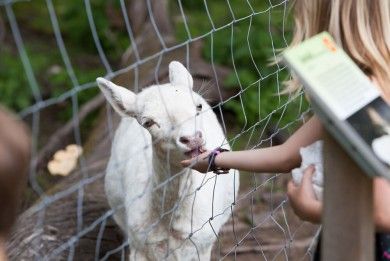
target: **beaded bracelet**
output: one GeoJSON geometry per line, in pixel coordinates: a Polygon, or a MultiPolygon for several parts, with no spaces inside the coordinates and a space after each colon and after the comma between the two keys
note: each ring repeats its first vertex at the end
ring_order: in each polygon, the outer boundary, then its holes
{"type": "Polygon", "coordinates": [[[208,157],[209,169],[209,170],[218,175],[220,174],[224,174],[228,173],[230,169],[224,169],[220,167],[216,166],[215,161],[216,156],[223,152],[228,151],[230,151],[229,150],[218,147],[212,151],[211,152],[208,157]]]}

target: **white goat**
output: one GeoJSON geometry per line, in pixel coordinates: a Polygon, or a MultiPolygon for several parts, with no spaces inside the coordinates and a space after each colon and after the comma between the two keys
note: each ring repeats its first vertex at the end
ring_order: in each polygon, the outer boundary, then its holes
{"type": "Polygon", "coordinates": [[[210,107],[200,95],[192,91],[193,78],[180,62],[171,62],[169,66],[169,84],[151,86],[136,94],[128,90],[102,78],[97,79],[98,85],[115,110],[123,117],[115,135],[105,180],[105,189],[109,204],[114,211],[114,219],[128,237],[130,248],[130,260],[209,260],[213,243],[217,238],[218,232],[231,214],[231,207],[237,194],[239,184],[238,173],[232,170],[226,175],[216,175],[212,173],[205,175],[180,165],[181,160],[197,155],[204,149],[211,150],[225,143],[225,148],[230,149],[218,120],[210,107]]]}

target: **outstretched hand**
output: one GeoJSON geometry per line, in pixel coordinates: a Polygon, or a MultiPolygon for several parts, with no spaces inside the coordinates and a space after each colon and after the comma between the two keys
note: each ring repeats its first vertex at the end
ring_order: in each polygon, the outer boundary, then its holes
{"type": "Polygon", "coordinates": [[[208,157],[211,152],[212,151],[206,151],[201,154],[200,154],[196,157],[189,159],[181,161],[181,165],[184,167],[189,167],[202,173],[207,173],[209,170],[209,166],[208,157]]]}
{"type": "Polygon", "coordinates": [[[292,180],[288,183],[287,192],[291,205],[294,211],[301,219],[309,221],[316,223],[320,222],[321,216],[322,206],[321,202],[317,200],[315,194],[312,182],[312,178],[316,168],[312,165],[305,169],[302,179],[301,185],[296,185],[292,180]]]}

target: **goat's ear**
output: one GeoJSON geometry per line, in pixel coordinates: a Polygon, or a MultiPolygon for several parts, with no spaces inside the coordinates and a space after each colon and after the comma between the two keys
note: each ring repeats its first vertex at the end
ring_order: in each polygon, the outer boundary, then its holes
{"type": "Polygon", "coordinates": [[[193,79],[191,75],[188,71],[181,63],[176,61],[172,61],[169,65],[169,78],[172,85],[187,86],[189,86],[192,90],[193,84],[193,79]]]}
{"type": "Polygon", "coordinates": [[[129,117],[134,117],[136,114],[136,94],[129,90],[123,87],[117,85],[103,78],[99,77],[96,81],[100,89],[106,98],[112,106],[121,116],[126,117],[131,116],[129,117]]]}

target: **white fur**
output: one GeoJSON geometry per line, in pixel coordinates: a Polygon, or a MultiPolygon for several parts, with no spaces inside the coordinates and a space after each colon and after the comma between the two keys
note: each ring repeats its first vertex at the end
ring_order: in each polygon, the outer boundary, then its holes
{"type": "Polygon", "coordinates": [[[302,181],[304,171],[311,165],[315,165],[315,172],[312,179],[313,188],[317,199],[322,201],[323,187],[323,152],[322,154],[323,146],[323,142],[324,141],[320,140],[313,143],[306,147],[300,148],[300,153],[302,160],[301,166],[292,170],[292,174],[293,180],[296,185],[300,185],[302,181]]]}
{"type": "Polygon", "coordinates": [[[211,172],[206,175],[190,169],[181,167],[180,161],[186,158],[184,152],[189,149],[179,142],[180,136],[193,136],[196,130],[202,132],[206,150],[210,150],[227,142],[221,127],[212,110],[202,97],[192,91],[193,79],[183,65],[178,62],[171,62],[169,66],[170,83],[161,85],[150,86],[137,95],[102,78],[96,80],[108,100],[123,118],[115,134],[105,180],[105,191],[111,208],[115,210],[114,219],[128,237],[131,251],[130,260],[199,260],[209,260],[212,246],[221,227],[231,215],[230,207],[238,191],[239,182],[238,171],[231,170],[229,174],[217,176],[211,172]],[[140,125],[151,119],[158,123],[146,129],[140,125]],[[197,116],[196,106],[201,103],[203,107],[201,112],[197,116]],[[164,185],[158,186],[165,181],[164,185]]]}

